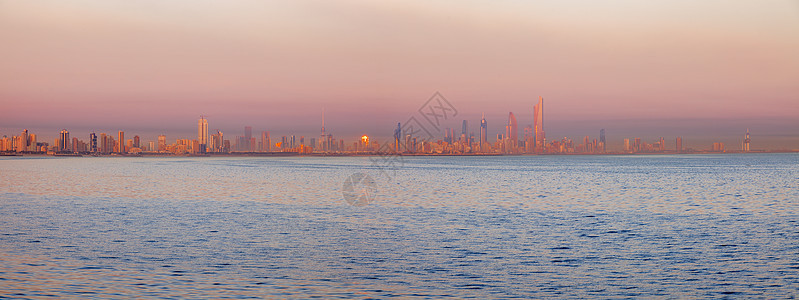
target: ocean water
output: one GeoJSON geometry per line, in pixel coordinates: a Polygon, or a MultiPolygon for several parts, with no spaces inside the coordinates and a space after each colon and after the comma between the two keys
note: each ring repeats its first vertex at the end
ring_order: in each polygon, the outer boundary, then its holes
{"type": "Polygon", "coordinates": [[[603,156],[391,157],[192,158],[188,157],[135,158],[131,157],[0,157],[0,297],[23,298],[55,297],[83,298],[169,297],[186,298],[326,298],[586,298],[631,297],[654,298],[794,298],[799,296],[799,154],[603,156]],[[370,204],[363,206],[350,206],[342,193],[349,175],[364,173],[372,177],[370,204]]]}

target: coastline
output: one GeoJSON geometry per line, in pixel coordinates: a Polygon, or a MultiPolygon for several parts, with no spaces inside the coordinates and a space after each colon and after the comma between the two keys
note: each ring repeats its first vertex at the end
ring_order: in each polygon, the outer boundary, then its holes
{"type": "Polygon", "coordinates": [[[134,154],[120,154],[116,153],[108,154],[76,153],[12,152],[14,153],[0,153],[0,157],[356,157],[360,156],[367,157],[375,156],[379,157],[394,156],[419,157],[436,156],[487,156],[491,157],[500,156],[628,156],[675,155],[729,154],[759,154],[782,153],[799,153],[799,149],[792,150],[762,150],[745,152],[743,151],[727,151],[723,152],[705,151],[675,152],[677,151],[653,152],[640,152],[636,153],[620,152],[590,153],[516,153],[512,154],[508,153],[380,153],[376,152],[358,153],[309,153],[287,152],[247,152],[213,153],[198,154],[150,153],[146,152],[134,154]]]}

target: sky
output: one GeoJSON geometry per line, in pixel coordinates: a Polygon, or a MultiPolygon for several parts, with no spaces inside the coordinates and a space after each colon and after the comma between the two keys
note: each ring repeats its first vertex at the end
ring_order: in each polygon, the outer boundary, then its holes
{"type": "Polygon", "coordinates": [[[17,135],[24,128],[52,140],[63,127],[79,138],[93,132],[139,134],[147,141],[164,132],[170,138],[196,138],[197,117],[207,115],[210,129],[223,131],[228,136],[243,135],[243,126],[252,126],[254,132],[268,130],[274,135],[318,136],[324,109],[327,132],[350,141],[363,134],[387,140],[396,124],[418,114],[417,109],[437,91],[459,110],[449,127],[460,128],[461,119],[469,119],[470,131],[479,132],[480,115],[485,113],[491,137],[504,132],[508,112],[514,112],[521,128],[532,123],[532,109],[540,95],[545,98],[545,129],[549,140],[566,136],[580,142],[586,134],[597,139],[600,128],[606,128],[610,149],[619,149],[623,138],[640,137],[645,141],[682,136],[690,147],[705,148],[717,140],[736,150],[747,128],[752,132],[752,149],[799,149],[799,1],[408,1],[303,1],[113,1],[26,1],[0,0],[0,135],[17,135]]]}

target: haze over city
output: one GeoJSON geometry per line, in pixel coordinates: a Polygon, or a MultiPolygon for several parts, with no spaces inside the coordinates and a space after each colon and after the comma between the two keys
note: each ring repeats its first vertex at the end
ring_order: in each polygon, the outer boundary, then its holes
{"type": "Polygon", "coordinates": [[[607,130],[609,148],[620,149],[622,138],[639,137],[649,140],[682,136],[690,147],[706,148],[711,141],[722,141],[736,150],[748,128],[752,132],[754,149],[799,148],[799,55],[799,4],[793,1],[752,2],[706,1],[515,2],[337,1],[246,2],[72,1],[0,1],[0,109],[0,135],[14,135],[27,128],[50,142],[63,127],[83,139],[91,132],[115,134],[119,129],[152,141],[161,133],[171,138],[195,138],[197,117],[207,114],[211,130],[220,129],[231,136],[241,135],[244,126],[278,135],[318,136],[322,109],[326,112],[327,131],[351,142],[364,133],[388,141],[397,122],[405,122],[435,91],[441,92],[460,112],[452,127],[458,128],[464,118],[477,133],[481,113],[485,113],[491,138],[504,132],[509,111],[519,118],[519,129],[532,123],[532,109],[539,95],[547,98],[547,137],[596,138],[601,127],[607,130]]]}

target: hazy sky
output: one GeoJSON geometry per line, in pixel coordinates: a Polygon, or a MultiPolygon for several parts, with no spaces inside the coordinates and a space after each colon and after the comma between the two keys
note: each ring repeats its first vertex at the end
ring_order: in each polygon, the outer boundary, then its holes
{"type": "Polygon", "coordinates": [[[480,113],[486,113],[491,135],[503,132],[509,110],[514,112],[521,127],[532,122],[532,107],[539,95],[545,98],[547,138],[597,136],[600,128],[606,128],[611,142],[637,135],[650,142],[659,137],[683,136],[689,141],[718,140],[738,144],[746,128],[752,128],[754,146],[799,148],[799,1],[782,1],[304,1],[0,1],[0,135],[15,135],[24,127],[53,138],[62,127],[81,137],[90,131],[141,134],[146,140],[163,131],[171,138],[195,138],[197,116],[207,114],[211,129],[222,129],[228,136],[241,135],[246,124],[256,131],[269,130],[275,135],[318,135],[321,110],[325,108],[328,132],[352,140],[361,133],[389,137],[396,122],[404,122],[437,90],[460,111],[455,127],[460,129],[460,119],[469,119],[471,130],[478,131],[480,113]]]}

